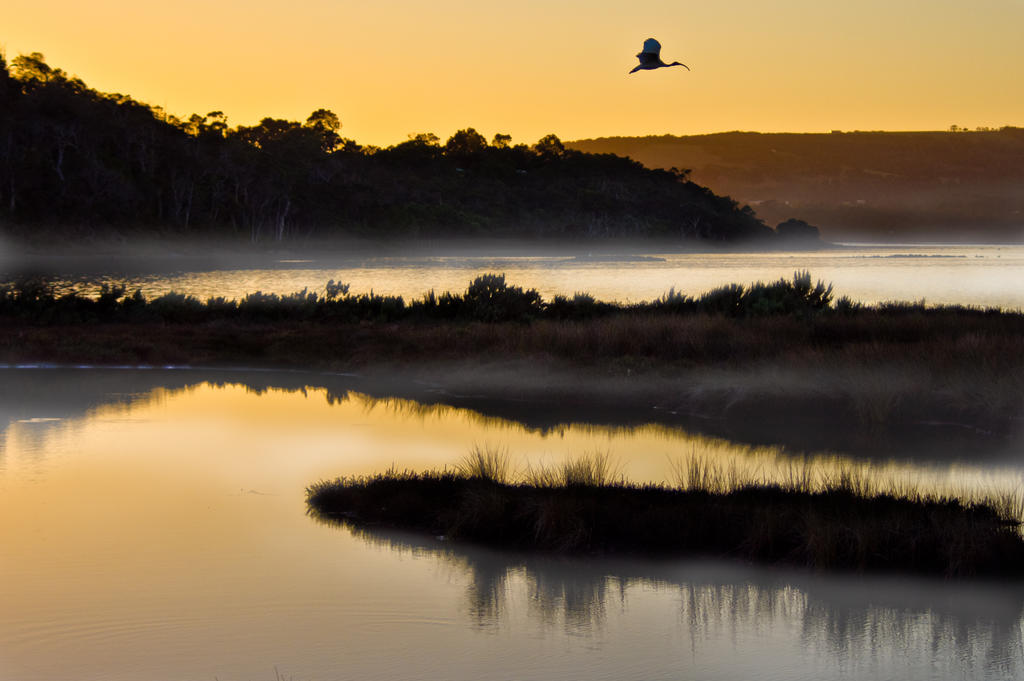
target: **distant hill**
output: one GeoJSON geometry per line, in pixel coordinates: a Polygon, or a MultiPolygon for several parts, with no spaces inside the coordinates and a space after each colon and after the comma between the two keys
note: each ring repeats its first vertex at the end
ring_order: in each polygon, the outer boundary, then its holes
{"type": "Polygon", "coordinates": [[[691,169],[691,180],[755,208],[757,215],[771,225],[794,216],[821,227],[823,238],[861,237],[1020,240],[1024,237],[1024,128],[1007,127],[995,130],[932,132],[838,132],[819,134],[733,132],[698,136],[612,137],[566,142],[567,147],[591,153],[610,153],[631,158],[651,168],[691,169]]]}

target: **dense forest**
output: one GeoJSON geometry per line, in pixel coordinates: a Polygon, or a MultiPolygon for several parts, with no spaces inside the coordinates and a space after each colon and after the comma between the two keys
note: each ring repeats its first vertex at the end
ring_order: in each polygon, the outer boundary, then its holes
{"type": "Polygon", "coordinates": [[[590,153],[612,153],[637,160],[652,168],[684,167],[692,170],[692,179],[754,206],[761,218],[773,222],[795,215],[820,226],[826,239],[846,236],[913,237],[1018,240],[1024,237],[1024,128],[1014,127],[968,129],[955,125],[945,132],[835,132],[818,134],[735,132],[691,136],[615,137],[575,141],[566,145],[590,153]]]}
{"type": "Polygon", "coordinates": [[[35,53],[6,61],[0,56],[0,227],[11,238],[38,242],[56,238],[73,243],[96,237],[223,238],[261,243],[324,240],[342,236],[376,239],[491,236],[561,238],[646,237],[723,241],[779,239],[779,235],[756,216],[753,210],[689,180],[686,171],[649,169],[635,161],[610,154],[593,154],[568,149],[554,134],[532,145],[512,144],[509,135],[498,134],[489,142],[472,128],[460,130],[444,143],[435,135],[423,132],[389,148],[366,147],[340,135],[340,117],[324,108],[313,112],[304,122],[265,118],[256,125],[231,127],[224,113],[217,111],[183,120],[125,95],[97,92],[35,53]]]}

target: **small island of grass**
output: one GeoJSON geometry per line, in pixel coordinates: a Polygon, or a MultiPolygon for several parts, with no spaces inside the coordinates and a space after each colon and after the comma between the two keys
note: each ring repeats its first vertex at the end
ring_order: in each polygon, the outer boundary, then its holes
{"type": "Polygon", "coordinates": [[[879,491],[853,475],[844,475],[818,488],[801,479],[782,484],[727,479],[699,460],[680,470],[679,485],[639,484],[613,479],[605,457],[595,456],[568,462],[559,469],[528,472],[524,478],[512,482],[507,473],[507,461],[478,451],[455,470],[417,472],[390,470],[376,475],[317,482],[306,489],[310,513],[322,520],[356,526],[382,526],[422,532],[449,540],[472,542],[512,549],[581,554],[635,554],[653,556],[715,556],[762,563],[793,565],[819,570],[908,572],[955,577],[1018,577],[1024,573],[1024,543],[1014,509],[997,499],[966,501],[907,491],[879,491]]]}

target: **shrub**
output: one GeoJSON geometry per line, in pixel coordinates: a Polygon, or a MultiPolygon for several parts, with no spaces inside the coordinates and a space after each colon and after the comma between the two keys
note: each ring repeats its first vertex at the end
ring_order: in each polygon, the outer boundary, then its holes
{"type": "Polygon", "coordinates": [[[407,310],[402,296],[386,296],[375,293],[371,290],[368,294],[347,297],[340,303],[349,315],[357,319],[364,320],[390,321],[402,318],[407,310]]]}
{"type": "Polygon", "coordinates": [[[545,317],[553,319],[568,319],[577,320],[590,319],[604,315],[617,309],[614,304],[598,301],[591,295],[577,291],[572,298],[560,295],[555,295],[552,301],[543,305],[545,317]]]}
{"type": "Polygon", "coordinates": [[[645,308],[654,310],[660,312],[678,314],[690,313],[696,310],[696,301],[691,297],[672,287],[669,291],[650,304],[635,306],[641,309],[645,308]]]}
{"type": "Polygon", "coordinates": [[[195,322],[203,319],[206,309],[197,298],[179,293],[170,292],[151,301],[150,307],[160,319],[170,322],[195,322]]]}
{"type": "Polygon", "coordinates": [[[337,299],[346,297],[349,293],[350,285],[340,282],[336,282],[332,279],[327,282],[325,286],[325,299],[329,301],[333,301],[337,299]]]}
{"type": "Polygon", "coordinates": [[[749,316],[763,316],[793,314],[805,315],[809,313],[821,311],[829,307],[832,297],[832,286],[819,281],[812,288],[810,272],[806,271],[794,273],[792,282],[782,279],[769,284],[759,282],[751,286],[743,297],[742,306],[744,313],[749,316]]]}
{"type": "Polygon", "coordinates": [[[485,274],[478,277],[470,284],[464,297],[465,308],[471,318],[478,321],[494,322],[499,321],[525,321],[538,317],[542,310],[542,300],[540,294],[534,289],[525,290],[521,287],[507,285],[504,274],[485,274]]]}
{"type": "Polygon", "coordinates": [[[863,308],[863,304],[853,300],[845,295],[836,300],[834,307],[837,312],[841,314],[850,315],[859,311],[863,308]]]}
{"type": "Polygon", "coordinates": [[[411,310],[421,316],[433,319],[454,320],[462,313],[462,299],[454,294],[447,292],[437,295],[433,289],[423,296],[422,300],[412,303],[411,310]]]}
{"type": "Polygon", "coordinates": [[[709,291],[698,298],[696,303],[701,311],[710,314],[720,314],[728,316],[737,316],[741,311],[744,298],[744,286],[733,283],[709,291]]]}

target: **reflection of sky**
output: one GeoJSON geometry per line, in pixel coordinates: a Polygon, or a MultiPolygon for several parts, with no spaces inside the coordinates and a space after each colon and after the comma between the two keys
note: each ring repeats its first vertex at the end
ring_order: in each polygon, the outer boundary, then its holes
{"type": "Polygon", "coordinates": [[[538,290],[545,299],[585,291],[602,300],[632,302],[654,300],[673,288],[693,296],[723,284],[790,279],[796,270],[809,270],[813,277],[834,285],[835,295],[867,303],[896,300],[1003,307],[1009,309],[1024,308],[1024,246],[1006,245],[905,246],[852,247],[848,250],[811,252],[659,254],[656,261],[621,261],[577,260],[573,256],[519,257],[446,257],[334,258],[317,253],[309,262],[278,262],[271,266],[197,270],[156,275],[127,275],[100,269],[89,277],[71,277],[94,292],[102,282],[127,282],[130,290],[140,288],[148,298],[174,291],[206,299],[214,295],[238,299],[251,292],[290,294],[305,288],[319,293],[330,279],[350,284],[352,293],[374,292],[414,300],[431,290],[462,293],[474,277],[489,272],[505,273],[510,283],[538,290]]]}
{"type": "MultiPolygon", "coordinates": [[[[450,545],[427,538],[367,537],[315,523],[306,514],[303,491],[314,480],[374,472],[391,465],[419,469],[456,463],[475,442],[505,445],[516,462],[553,462],[597,448],[618,455],[628,478],[655,478],[670,469],[667,454],[696,449],[736,460],[781,456],[657,426],[631,429],[571,426],[546,432],[468,412],[317,388],[284,390],[265,383],[204,382],[169,371],[164,389],[156,373],[81,372],[65,380],[60,409],[5,411],[4,467],[0,470],[0,603],[0,675],[29,681],[58,678],[151,679],[180,678],[265,678],[275,667],[297,678],[382,679],[500,679],[591,678],[858,678],[864,670],[906,679],[941,664],[957,678],[1005,678],[1021,671],[1020,626],[1022,595],[1007,586],[996,599],[983,587],[912,580],[820,579],[732,565],[700,570],[675,561],[647,562],[517,556],[450,545]]],[[[36,399],[24,376],[25,405],[36,399]]]]}
{"type": "MultiPolygon", "coordinates": [[[[273,387],[274,376],[262,373],[259,383],[236,382],[227,377],[204,383],[202,372],[52,370],[8,371],[0,374],[12,389],[6,394],[19,396],[0,402],[0,430],[9,433],[5,450],[37,465],[58,450],[72,452],[78,431],[98,428],[112,438],[136,437],[141,451],[147,438],[167,438],[192,452],[216,452],[229,447],[240,452],[266,452],[264,476],[272,481],[276,472],[308,471],[311,461],[336,461],[335,467],[317,473],[322,476],[371,474],[390,467],[417,469],[455,467],[473,447],[507,452],[514,477],[582,456],[597,454],[610,456],[616,474],[632,481],[677,484],[693,465],[707,465],[712,475],[727,486],[752,481],[787,485],[804,480],[813,487],[823,487],[845,475],[854,475],[874,491],[911,490],[970,498],[980,494],[1005,493],[1020,496],[1024,487],[1024,471],[1017,462],[983,466],[969,460],[915,459],[917,452],[907,451],[900,460],[862,460],[828,451],[792,454],[785,447],[748,445],[654,423],[631,426],[610,426],[574,422],[538,428],[466,409],[399,398],[375,398],[343,387],[320,388],[304,385],[302,376],[281,375],[287,388],[273,387]],[[32,376],[41,379],[40,389],[32,389],[32,376]],[[278,451],[291,451],[292,457],[277,458],[278,451]],[[90,387],[90,377],[98,378],[98,390],[90,387]],[[44,405],[51,394],[55,402],[51,408],[44,405]]],[[[203,453],[205,465],[231,468],[203,453]]],[[[17,476],[17,467],[9,461],[9,474],[17,476]]]]}
{"type": "Polygon", "coordinates": [[[20,419],[12,423],[5,434],[11,443],[12,449],[16,449],[24,460],[33,460],[38,462],[45,458],[47,443],[53,432],[62,426],[62,419],[56,418],[36,418],[32,419],[20,419]]]}

